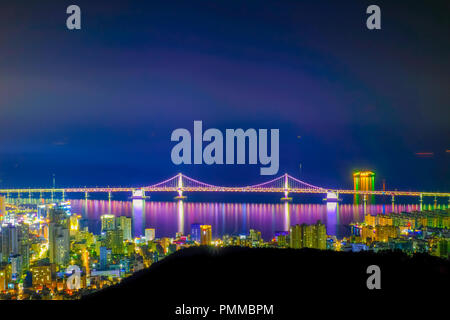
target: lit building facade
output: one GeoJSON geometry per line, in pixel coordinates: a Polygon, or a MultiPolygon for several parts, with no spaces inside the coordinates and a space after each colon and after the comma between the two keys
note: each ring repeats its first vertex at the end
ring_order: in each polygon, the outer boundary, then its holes
{"type": "MultiPolygon", "coordinates": [[[[371,191],[375,190],[375,173],[371,171],[357,171],[353,173],[354,191],[371,191]]],[[[357,204],[364,202],[364,196],[357,194],[355,194],[354,198],[354,202],[357,204]]],[[[375,203],[375,196],[371,195],[366,198],[367,203],[375,203]]]]}
{"type": "Polygon", "coordinates": [[[151,241],[155,239],[155,229],[153,228],[149,228],[145,229],[145,237],[146,241],[151,241]]]}
{"type": "Polygon", "coordinates": [[[201,245],[210,245],[212,240],[212,232],[211,225],[202,225],[200,226],[201,232],[201,237],[200,241],[201,245]]]}
{"type": "Polygon", "coordinates": [[[290,247],[295,249],[304,248],[326,249],[326,244],[327,238],[326,229],[325,225],[319,221],[313,225],[306,225],[306,224],[291,226],[290,231],[290,247]]]}
{"type": "Polygon", "coordinates": [[[201,225],[197,223],[191,225],[191,240],[193,241],[200,242],[201,240],[201,225]]]}

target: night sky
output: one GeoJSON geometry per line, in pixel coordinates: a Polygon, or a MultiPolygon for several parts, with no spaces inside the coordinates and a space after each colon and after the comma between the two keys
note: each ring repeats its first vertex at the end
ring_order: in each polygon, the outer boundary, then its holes
{"type": "Polygon", "coordinates": [[[384,178],[388,189],[450,191],[450,99],[450,3],[446,1],[233,1],[229,0],[151,1],[42,1],[8,0],[0,4],[0,188],[51,186],[54,172],[57,186],[149,185],[181,172],[212,184],[243,185],[261,182],[273,178],[259,175],[260,165],[242,166],[173,165],[169,156],[174,143],[170,141],[171,132],[177,128],[186,128],[193,132],[193,120],[202,120],[204,128],[280,128],[280,175],[287,172],[313,184],[326,187],[352,187],[351,172],[356,169],[370,169],[376,172],[376,185],[379,189],[384,178]],[[66,27],[66,7],[72,4],[80,5],[82,12],[82,31],[69,31],[66,27]],[[380,5],[382,13],[382,30],[369,31],[366,27],[366,7],[371,4],[380,5]],[[433,152],[431,157],[418,157],[416,152],[433,152]]]}

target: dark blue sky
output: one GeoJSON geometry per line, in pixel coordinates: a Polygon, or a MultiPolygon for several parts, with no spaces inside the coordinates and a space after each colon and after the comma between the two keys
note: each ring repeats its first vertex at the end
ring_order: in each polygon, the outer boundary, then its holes
{"type": "Polygon", "coordinates": [[[450,150],[449,5],[448,1],[318,1],[197,1],[36,1],[1,1],[0,14],[0,186],[51,186],[51,175],[55,172],[58,185],[140,185],[151,184],[181,171],[207,182],[229,185],[259,182],[267,178],[259,176],[259,166],[176,166],[171,163],[170,133],[179,126],[193,130],[193,120],[202,120],[205,128],[280,128],[280,174],[286,171],[316,185],[335,187],[351,187],[351,174],[353,169],[371,169],[377,173],[377,187],[384,178],[389,189],[450,190],[450,150]],[[68,31],[65,26],[66,9],[69,4],[78,4],[82,11],[82,31],[68,31]],[[378,4],[382,11],[382,30],[370,31],[365,28],[366,9],[369,4],[378,4]],[[419,158],[415,152],[434,152],[434,157],[419,158]]]}

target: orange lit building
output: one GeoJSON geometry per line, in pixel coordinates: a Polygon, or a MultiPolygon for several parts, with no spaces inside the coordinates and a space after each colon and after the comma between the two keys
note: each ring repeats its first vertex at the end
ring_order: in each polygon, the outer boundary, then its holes
{"type": "Polygon", "coordinates": [[[46,265],[48,266],[36,266],[31,268],[30,270],[32,274],[32,280],[33,286],[42,286],[46,285],[47,286],[51,285],[52,281],[52,269],[50,265],[46,265]]]}
{"type": "Polygon", "coordinates": [[[2,221],[4,216],[6,215],[6,201],[4,197],[0,196],[0,221],[2,221]]]}
{"type": "Polygon", "coordinates": [[[202,225],[200,226],[201,234],[201,245],[210,245],[212,240],[212,234],[211,225],[202,225]]]}

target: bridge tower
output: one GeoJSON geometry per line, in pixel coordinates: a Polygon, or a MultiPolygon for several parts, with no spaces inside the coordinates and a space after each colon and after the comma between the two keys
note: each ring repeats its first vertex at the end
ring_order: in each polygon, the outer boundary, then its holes
{"type": "Polygon", "coordinates": [[[62,200],[64,203],[65,199],[65,191],[63,188],[62,193],[62,200]]]}
{"type": "Polygon", "coordinates": [[[177,179],[177,190],[178,196],[177,196],[173,199],[178,200],[182,200],[187,198],[187,197],[183,195],[183,177],[182,173],[179,173],[177,179]]]}
{"type": "Polygon", "coordinates": [[[284,202],[291,202],[292,200],[292,198],[288,196],[289,194],[289,177],[287,173],[285,173],[284,178],[284,197],[281,198],[281,201],[284,202]]]}

